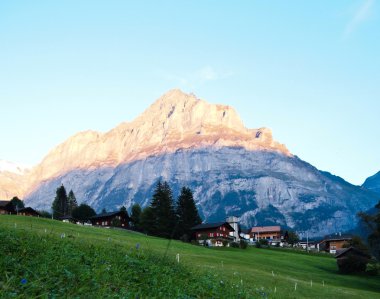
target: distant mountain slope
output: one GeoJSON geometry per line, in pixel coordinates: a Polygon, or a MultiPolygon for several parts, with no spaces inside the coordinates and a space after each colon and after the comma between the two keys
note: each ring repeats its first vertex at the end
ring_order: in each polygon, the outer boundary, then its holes
{"type": "Polygon", "coordinates": [[[25,166],[3,160],[0,160],[0,199],[9,199],[16,195],[23,194],[25,191],[25,187],[27,183],[27,176],[30,170],[25,166]]]}
{"type": "Polygon", "coordinates": [[[349,184],[342,179],[320,171],[291,154],[286,147],[273,139],[270,128],[246,129],[233,107],[208,103],[190,94],[186,94],[178,90],[172,90],[161,97],[132,122],[126,122],[105,133],[90,131],[78,133],[52,150],[41,163],[25,174],[8,182],[0,178],[0,189],[9,193],[13,192],[25,199],[27,204],[37,208],[50,208],[56,188],[62,183],[69,189],[73,189],[79,201],[91,204],[99,211],[103,208],[114,209],[122,205],[129,207],[136,202],[146,205],[159,178],[169,181],[177,193],[180,187],[187,185],[195,191],[195,199],[205,220],[210,221],[222,220],[228,215],[234,214],[241,217],[242,224],[279,224],[302,231],[306,230],[317,233],[329,233],[354,227],[356,212],[372,207],[378,199],[370,192],[349,184]]]}
{"type": "Polygon", "coordinates": [[[379,172],[372,176],[366,179],[362,186],[365,188],[366,188],[380,194],[380,170],[379,172]]]}
{"type": "Polygon", "coordinates": [[[148,203],[158,178],[166,179],[174,189],[174,193],[178,194],[179,189],[184,185],[190,186],[194,191],[195,199],[205,221],[216,221],[224,219],[228,215],[241,215],[241,223],[247,226],[254,225],[277,224],[303,231],[308,230],[311,235],[347,230],[355,226],[355,213],[373,205],[377,200],[371,193],[354,186],[337,177],[319,171],[309,164],[295,157],[290,157],[280,153],[264,151],[251,151],[237,147],[211,148],[179,150],[174,153],[150,156],[144,159],[113,167],[105,167],[92,170],[75,170],[41,184],[37,190],[28,196],[27,203],[38,208],[49,208],[56,188],[62,183],[69,188],[76,190],[77,197],[100,210],[104,207],[110,210],[125,204],[128,208],[136,202],[144,206],[148,203]]]}

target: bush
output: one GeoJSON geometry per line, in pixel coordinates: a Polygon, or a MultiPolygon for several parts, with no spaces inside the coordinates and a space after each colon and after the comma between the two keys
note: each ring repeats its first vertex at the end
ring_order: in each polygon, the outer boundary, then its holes
{"type": "Polygon", "coordinates": [[[224,240],[221,242],[223,243],[223,247],[226,247],[228,245],[228,241],[224,240]]]}
{"type": "Polygon", "coordinates": [[[240,248],[242,249],[246,249],[248,247],[248,243],[246,241],[242,240],[240,240],[240,248]]]}
{"type": "Polygon", "coordinates": [[[371,261],[367,264],[366,269],[366,271],[365,271],[368,275],[375,276],[379,274],[380,270],[380,264],[376,263],[376,261],[371,261]]]}
{"type": "Polygon", "coordinates": [[[256,241],[255,246],[257,248],[261,248],[261,246],[260,242],[256,241]]]}
{"type": "Polygon", "coordinates": [[[367,258],[351,255],[349,255],[349,256],[337,259],[337,263],[339,270],[342,274],[347,274],[354,273],[363,272],[366,270],[366,266],[368,262],[367,258]]]}
{"type": "Polygon", "coordinates": [[[230,245],[230,247],[235,248],[239,248],[239,243],[235,242],[231,242],[230,245]]]}
{"type": "Polygon", "coordinates": [[[269,244],[267,239],[260,239],[259,241],[260,245],[264,246],[268,246],[268,244],[269,244]]]}
{"type": "Polygon", "coordinates": [[[200,243],[196,240],[191,240],[191,244],[194,245],[200,245],[200,243]]]}

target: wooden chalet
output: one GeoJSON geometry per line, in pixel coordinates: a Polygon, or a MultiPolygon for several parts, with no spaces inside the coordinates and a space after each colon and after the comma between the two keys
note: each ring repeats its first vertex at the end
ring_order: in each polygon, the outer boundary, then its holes
{"type": "Polygon", "coordinates": [[[358,249],[353,247],[348,247],[350,248],[338,249],[336,254],[335,257],[337,260],[337,264],[339,268],[342,272],[346,272],[344,270],[346,266],[350,263],[350,259],[355,258],[356,264],[360,264],[358,271],[365,271],[366,267],[366,264],[370,261],[371,257],[370,255],[358,249]]]}
{"type": "Polygon", "coordinates": [[[18,215],[25,216],[40,217],[40,216],[39,212],[38,212],[32,208],[31,207],[27,207],[25,208],[21,208],[17,209],[16,214],[18,215]]]}
{"type": "Polygon", "coordinates": [[[113,227],[115,227],[128,228],[129,218],[128,213],[124,211],[115,211],[117,212],[112,212],[104,213],[94,216],[89,219],[94,226],[113,227]]]}
{"type": "Polygon", "coordinates": [[[328,252],[332,254],[336,254],[338,249],[342,249],[344,245],[348,244],[348,242],[352,240],[352,235],[332,234],[334,235],[331,235],[325,236],[323,240],[319,242],[317,246],[318,246],[319,250],[328,252]]]}
{"type": "Polygon", "coordinates": [[[257,241],[261,239],[266,239],[269,241],[281,241],[281,227],[279,226],[263,226],[259,227],[252,227],[250,231],[250,236],[253,240],[257,241]]]}
{"type": "Polygon", "coordinates": [[[11,201],[0,200],[0,215],[3,214],[3,215],[6,214],[13,214],[15,212],[13,207],[11,203],[9,202],[11,201]]]}
{"type": "Polygon", "coordinates": [[[235,239],[233,235],[234,230],[232,226],[227,222],[218,222],[216,223],[208,223],[200,224],[192,228],[196,240],[200,243],[206,242],[207,245],[212,246],[223,246],[223,241],[231,242],[235,239]]]}

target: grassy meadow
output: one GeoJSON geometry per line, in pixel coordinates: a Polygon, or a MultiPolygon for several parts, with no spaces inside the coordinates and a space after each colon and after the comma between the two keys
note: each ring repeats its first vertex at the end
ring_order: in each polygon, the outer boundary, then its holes
{"type": "Polygon", "coordinates": [[[148,236],[130,231],[80,226],[47,219],[29,217],[0,215],[0,298],[63,298],[200,298],[380,298],[380,278],[364,275],[342,275],[338,273],[335,259],[328,255],[316,255],[276,249],[259,249],[250,247],[246,250],[231,248],[207,248],[148,236]],[[175,260],[179,254],[179,263],[175,260]]]}

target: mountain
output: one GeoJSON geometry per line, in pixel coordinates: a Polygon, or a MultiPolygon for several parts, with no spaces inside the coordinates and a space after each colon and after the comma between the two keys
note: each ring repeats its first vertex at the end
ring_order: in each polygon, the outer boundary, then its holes
{"type": "Polygon", "coordinates": [[[363,184],[362,186],[367,189],[377,193],[380,194],[380,170],[379,172],[372,176],[367,178],[363,184]]]}
{"type": "MultiPolygon", "coordinates": [[[[235,110],[228,106],[211,104],[199,99],[194,94],[186,94],[178,90],[172,90],[161,97],[132,122],[126,122],[105,133],[90,131],[78,133],[51,151],[42,162],[25,175],[22,193],[27,205],[41,209],[49,209],[57,187],[62,183],[69,189],[73,189],[80,202],[85,202],[100,210],[104,208],[111,210],[123,205],[129,207],[136,202],[144,206],[149,203],[155,185],[159,179],[167,180],[177,194],[182,186],[186,185],[194,190],[195,199],[202,216],[207,221],[223,220],[227,215],[241,215],[241,223],[246,226],[258,224],[277,224],[303,231],[308,230],[310,235],[347,230],[355,225],[355,214],[374,205],[379,200],[373,193],[348,183],[340,178],[319,170],[290,153],[286,147],[273,139],[271,131],[267,128],[246,129],[235,110]]],[[[0,178],[0,187],[4,188],[3,182],[0,178]]]]}
{"type": "Polygon", "coordinates": [[[0,160],[0,173],[4,172],[8,172],[17,174],[21,175],[28,171],[28,167],[22,165],[7,161],[3,160],[0,160]]]}
{"type": "Polygon", "coordinates": [[[25,190],[24,188],[27,183],[26,178],[28,174],[29,170],[27,167],[22,165],[3,160],[0,160],[0,199],[9,199],[18,194],[24,194],[25,190]]]}

